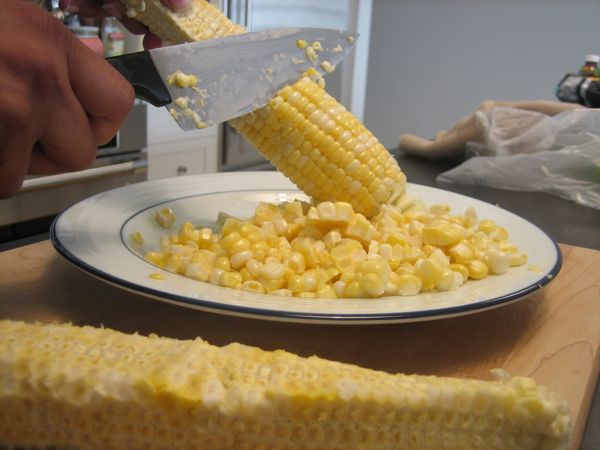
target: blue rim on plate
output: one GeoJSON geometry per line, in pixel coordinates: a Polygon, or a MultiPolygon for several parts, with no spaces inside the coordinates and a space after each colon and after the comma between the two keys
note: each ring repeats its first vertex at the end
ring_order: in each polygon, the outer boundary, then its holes
{"type": "MultiPolygon", "coordinates": [[[[80,202],[65,211],[53,221],[50,232],[50,238],[56,251],[77,267],[91,275],[114,286],[148,297],[170,303],[216,313],[261,319],[322,324],[364,324],[410,322],[445,318],[478,312],[509,304],[525,298],[546,286],[559,272],[562,266],[562,257],[559,246],[544,232],[536,226],[527,222],[539,235],[544,237],[555,253],[554,263],[529,284],[494,297],[476,300],[470,303],[427,309],[404,311],[369,312],[329,313],[322,310],[283,310],[260,306],[260,301],[230,304],[212,299],[196,298],[175,292],[168,292],[153,284],[133,281],[126,276],[99,268],[72,249],[71,239],[77,239],[77,233],[86,233],[90,230],[70,231],[61,235],[62,228],[66,228],[62,222],[71,215],[73,208],[81,208],[80,202]]],[[[177,197],[162,198],[155,202],[147,201],[143,207],[135,208],[119,220],[118,235],[114,237],[151,272],[157,268],[146,261],[126,244],[124,231],[132,220],[161,205],[172,202],[183,202],[203,196],[220,195],[236,195],[236,193],[300,193],[292,188],[275,182],[273,188],[241,189],[231,189],[221,190],[205,186],[203,191],[177,197]]],[[[121,195],[122,187],[91,197],[106,196],[113,199],[121,195]]],[[[237,296],[240,291],[208,285],[215,289],[219,289],[237,296]]],[[[473,202],[484,203],[452,192],[448,195],[463,197],[473,202]]],[[[137,183],[137,186],[156,182],[156,181],[137,183]]],[[[368,301],[377,303],[378,299],[372,299],[368,301]]],[[[215,218],[219,211],[212,211],[215,218]]],[[[267,297],[276,297],[271,295],[258,294],[267,297]]],[[[204,176],[192,176],[180,178],[191,178],[204,176]]],[[[87,208],[94,207],[93,201],[87,208]]],[[[471,282],[480,283],[485,280],[471,282]]],[[[349,302],[352,300],[339,300],[349,302]]]]}

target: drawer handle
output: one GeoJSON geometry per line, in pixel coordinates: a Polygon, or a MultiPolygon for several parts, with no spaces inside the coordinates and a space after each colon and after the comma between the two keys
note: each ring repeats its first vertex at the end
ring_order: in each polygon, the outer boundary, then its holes
{"type": "Polygon", "coordinates": [[[128,173],[133,173],[147,169],[147,161],[143,160],[132,161],[89,169],[76,172],[38,177],[25,180],[20,192],[25,192],[55,187],[93,179],[104,178],[108,178],[119,174],[128,173]]]}

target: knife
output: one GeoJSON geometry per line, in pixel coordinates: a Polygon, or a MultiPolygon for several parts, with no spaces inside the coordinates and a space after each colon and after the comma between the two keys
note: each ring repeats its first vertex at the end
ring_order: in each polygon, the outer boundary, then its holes
{"type": "Polygon", "coordinates": [[[251,112],[266,105],[279,89],[296,81],[311,68],[322,76],[331,71],[343,58],[352,47],[357,35],[341,30],[310,28],[288,28],[262,31],[191,43],[170,46],[114,57],[106,59],[133,85],[137,97],[157,106],[166,106],[181,128],[187,131],[217,124],[251,112]]]}

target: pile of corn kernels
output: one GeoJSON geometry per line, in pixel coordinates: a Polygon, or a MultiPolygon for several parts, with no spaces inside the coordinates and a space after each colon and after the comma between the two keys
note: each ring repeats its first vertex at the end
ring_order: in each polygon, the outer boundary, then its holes
{"type": "MultiPolygon", "coordinates": [[[[383,205],[379,213],[370,220],[353,210],[350,204],[342,202],[324,202],[316,205],[295,201],[279,204],[261,203],[256,207],[254,216],[248,219],[224,217],[218,230],[195,226],[190,222],[183,223],[177,232],[161,237],[160,250],[146,253],[147,261],[172,272],[215,285],[253,292],[297,297],[338,298],[372,298],[386,296],[406,296],[428,291],[449,291],[459,287],[468,280],[479,280],[491,275],[501,275],[511,267],[525,265],[528,256],[508,241],[507,230],[489,220],[479,220],[474,208],[468,208],[463,214],[453,215],[447,205],[425,206],[422,202],[410,200],[398,205],[383,205]]],[[[155,212],[155,218],[165,228],[171,227],[176,220],[172,210],[163,209],[155,212]]]]}

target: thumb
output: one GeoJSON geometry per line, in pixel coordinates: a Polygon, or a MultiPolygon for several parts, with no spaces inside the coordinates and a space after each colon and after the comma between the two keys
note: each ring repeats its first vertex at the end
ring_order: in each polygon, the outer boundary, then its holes
{"type": "Polygon", "coordinates": [[[81,42],[87,47],[92,50],[96,53],[100,55],[104,55],[104,46],[101,39],[100,39],[96,37],[87,37],[85,38],[80,38],[80,42],[81,42]]]}

